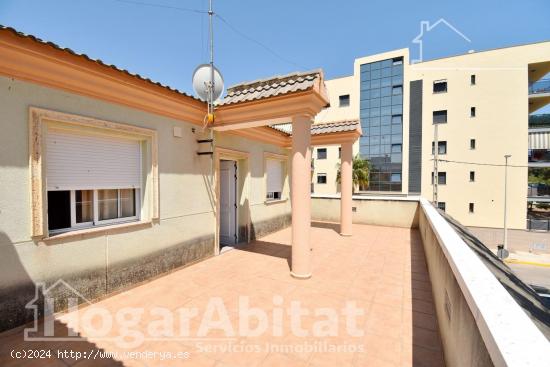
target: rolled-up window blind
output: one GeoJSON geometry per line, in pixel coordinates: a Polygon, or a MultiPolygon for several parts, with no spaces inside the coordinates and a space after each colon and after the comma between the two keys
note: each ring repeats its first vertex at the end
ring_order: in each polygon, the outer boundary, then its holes
{"type": "Polygon", "coordinates": [[[46,145],[46,177],[48,190],[74,190],[120,188],[139,188],[141,183],[141,155],[140,142],[136,140],[99,135],[83,134],[57,130],[51,130],[47,132],[46,145]]]}
{"type": "Polygon", "coordinates": [[[282,192],[283,180],[283,172],[282,165],[283,165],[282,161],[278,160],[271,159],[267,159],[266,163],[267,185],[267,192],[282,192]]]}

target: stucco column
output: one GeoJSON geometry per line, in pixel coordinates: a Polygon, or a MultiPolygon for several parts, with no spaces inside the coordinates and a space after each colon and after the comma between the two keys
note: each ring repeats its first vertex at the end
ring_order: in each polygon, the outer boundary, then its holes
{"type": "Polygon", "coordinates": [[[292,224],[292,255],[291,274],[293,277],[305,279],[311,277],[311,261],[312,251],[310,243],[311,207],[311,153],[310,144],[311,138],[310,134],[311,118],[307,116],[294,116],[292,120],[292,161],[291,184],[292,224]]]}
{"type": "Polygon", "coordinates": [[[352,142],[346,142],[341,145],[341,193],[340,234],[344,236],[352,236],[352,195],[353,189],[352,166],[353,157],[352,146],[352,142]]]}

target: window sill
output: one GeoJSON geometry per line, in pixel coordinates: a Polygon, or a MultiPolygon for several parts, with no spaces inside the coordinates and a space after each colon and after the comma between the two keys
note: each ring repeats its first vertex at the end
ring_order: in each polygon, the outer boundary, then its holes
{"type": "Polygon", "coordinates": [[[276,199],[272,200],[266,200],[265,199],[264,204],[268,205],[282,203],[286,202],[289,199],[276,199]]]}
{"type": "Polygon", "coordinates": [[[62,233],[49,235],[41,240],[45,242],[65,239],[69,239],[75,237],[92,234],[97,234],[106,232],[114,230],[130,228],[148,225],[152,225],[152,221],[147,220],[145,221],[134,221],[117,224],[101,226],[70,231],[62,233]]]}

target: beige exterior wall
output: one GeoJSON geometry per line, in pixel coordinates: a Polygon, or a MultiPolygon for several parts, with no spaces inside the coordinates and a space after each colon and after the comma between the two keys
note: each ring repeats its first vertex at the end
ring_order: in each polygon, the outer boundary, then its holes
{"type": "MultiPolygon", "coordinates": [[[[360,64],[400,56],[404,57],[403,134],[402,194],[408,194],[409,156],[409,123],[410,81],[423,79],[422,128],[422,174],[421,195],[431,200],[432,196],[431,173],[433,169],[433,157],[430,152],[433,139],[433,111],[446,109],[448,113],[448,123],[439,125],[439,141],[447,141],[447,154],[439,158],[448,160],[503,165],[505,154],[511,154],[510,165],[527,166],[528,134],[528,96],[529,64],[543,63],[550,59],[550,42],[534,44],[486,51],[445,58],[409,65],[409,57],[407,48],[356,59],[352,76],[327,81],[326,85],[331,97],[331,107],[317,116],[316,122],[328,121],[333,118],[353,116],[349,109],[338,109],[338,95],[350,93],[351,97],[351,106],[356,112],[355,118],[359,117],[360,64]],[[447,79],[448,93],[434,94],[432,88],[434,80],[447,79]],[[471,74],[476,74],[476,86],[469,85],[471,74]],[[470,139],[476,139],[476,150],[470,150],[470,139]],[[476,107],[476,117],[470,118],[470,107],[476,107]]],[[[498,228],[503,226],[504,176],[504,167],[472,165],[440,162],[439,171],[447,173],[447,184],[439,186],[439,201],[445,202],[447,212],[466,226],[493,227],[498,228]],[[475,171],[475,182],[470,182],[470,171],[475,171]],[[469,203],[474,203],[474,213],[469,213],[469,203]]],[[[523,167],[509,168],[508,185],[508,226],[514,229],[524,229],[526,216],[527,169],[523,167]]],[[[315,193],[330,194],[337,192],[337,186],[330,183],[332,175],[328,170],[338,162],[333,158],[324,162],[315,162],[315,172],[327,173],[330,185],[315,185],[315,193]]],[[[328,152],[329,157],[337,157],[337,147],[334,153],[328,152]]],[[[357,143],[354,151],[360,151],[357,143]]],[[[538,69],[545,69],[538,64],[538,69]]]]}
{"type": "MultiPolygon", "coordinates": [[[[314,123],[322,123],[349,120],[354,120],[359,118],[359,101],[358,92],[354,87],[355,80],[354,76],[348,76],[325,81],[326,87],[329,95],[330,107],[323,109],[315,118],[314,123]],[[339,107],[339,95],[350,95],[350,105],[347,107],[339,107]]],[[[332,145],[330,146],[317,146],[313,148],[314,169],[312,177],[313,192],[320,194],[334,194],[339,192],[340,188],[336,181],[337,173],[340,161],[339,154],[339,145],[332,145]],[[327,159],[321,160],[317,159],[317,148],[327,148],[327,159]],[[327,176],[327,184],[317,184],[317,175],[324,172],[327,176]]],[[[353,151],[354,157],[359,151],[359,140],[353,145],[353,151]]]]}
{"type": "MultiPolygon", "coordinates": [[[[192,124],[81,96],[0,76],[0,88],[2,92],[0,126],[3,133],[0,137],[0,280],[0,306],[11,319],[0,319],[0,329],[10,328],[30,317],[23,305],[34,296],[34,282],[50,283],[62,278],[91,300],[173,269],[215,254],[215,237],[216,221],[213,208],[215,204],[207,186],[212,161],[209,156],[197,156],[198,147],[196,133],[200,128],[192,124]],[[158,133],[160,219],[133,227],[108,230],[55,240],[41,241],[31,238],[31,207],[29,153],[29,110],[31,106],[151,129],[158,133]],[[173,127],[180,127],[183,132],[182,137],[174,137],[173,127]]],[[[265,233],[290,224],[290,208],[288,178],[282,196],[288,200],[267,205],[265,199],[264,152],[287,155],[286,149],[219,133],[216,137],[216,146],[248,153],[248,159],[239,162],[239,219],[241,228],[250,217],[250,230],[256,233],[265,233]]],[[[242,227],[238,232],[244,241],[248,235],[242,227]]]]}
{"type": "MultiPolygon", "coordinates": [[[[527,45],[468,54],[410,65],[410,80],[423,79],[422,196],[432,199],[431,173],[433,169],[431,146],[433,139],[432,111],[439,110],[448,110],[448,123],[439,125],[438,136],[440,141],[447,141],[447,154],[440,159],[500,165],[504,164],[504,154],[512,154],[509,164],[523,167],[508,168],[508,224],[510,228],[525,229],[526,209],[528,133],[528,88],[529,64],[547,61],[550,57],[550,42],[527,45]],[[433,94],[433,81],[447,79],[448,93],[433,94]],[[470,139],[476,139],[476,150],[470,149],[470,139]],[[476,74],[476,85],[470,85],[471,74],[476,74]],[[476,117],[470,117],[470,107],[476,107],[476,117]]],[[[439,201],[446,202],[446,211],[465,226],[502,227],[504,207],[504,168],[497,166],[484,166],[441,162],[439,166],[439,172],[447,172],[447,185],[439,185],[439,201]],[[475,171],[475,182],[470,182],[469,171],[475,171]],[[474,203],[474,213],[469,213],[469,203],[474,203]]]]}

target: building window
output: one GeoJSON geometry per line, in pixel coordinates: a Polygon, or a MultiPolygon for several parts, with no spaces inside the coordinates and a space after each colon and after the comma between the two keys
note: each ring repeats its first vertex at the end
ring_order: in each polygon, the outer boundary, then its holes
{"type": "MultiPolygon", "coordinates": [[[[438,172],[438,185],[446,185],[446,172],[438,172]]],[[[433,186],[434,182],[434,174],[432,171],[431,179],[431,183],[433,186]]]]}
{"type": "Polygon", "coordinates": [[[139,219],[140,210],[141,170],[141,145],[139,141],[117,137],[50,129],[46,136],[47,163],[46,168],[48,208],[48,230],[51,235],[73,230],[135,220],[139,219]]]}
{"type": "Polygon", "coordinates": [[[469,203],[469,213],[474,213],[474,203],[469,203]]]}
{"type": "Polygon", "coordinates": [[[340,147],[338,147],[338,158],[342,158],[341,157],[342,148],[340,147]]]}
{"type": "Polygon", "coordinates": [[[476,115],[476,107],[471,107],[470,110],[470,117],[475,117],[476,115]]]}
{"type": "Polygon", "coordinates": [[[278,159],[266,159],[266,200],[279,200],[282,198],[283,184],[284,177],[283,174],[283,161],[278,159]]]}
{"type": "Polygon", "coordinates": [[[475,171],[470,171],[469,175],[470,181],[470,182],[474,182],[475,180],[475,171]]]}
{"type": "Polygon", "coordinates": [[[470,139],[470,148],[471,150],[475,150],[476,148],[476,140],[474,139],[470,139]]]}
{"type": "Polygon", "coordinates": [[[393,86],[392,91],[392,95],[401,95],[402,93],[402,86],[393,86]]]}
{"type": "Polygon", "coordinates": [[[446,210],[446,203],[444,202],[438,202],[437,206],[438,208],[439,209],[445,212],[446,210]]]}
{"type": "Polygon", "coordinates": [[[392,173],[391,176],[391,182],[401,182],[401,173],[392,173]]]}
{"type": "Polygon", "coordinates": [[[327,159],[327,148],[318,148],[317,151],[317,159],[327,159]]]}
{"type": "Polygon", "coordinates": [[[433,93],[443,93],[447,92],[447,81],[445,80],[441,80],[437,81],[434,81],[433,84],[433,93]]]}
{"type": "Polygon", "coordinates": [[[348,107],[350,104],[350,96],[349,94],[347,95],[340,95],[339,98],[339,107],[348,107]]]}
{"type": "Polygon", "coordinates": [[[441,110],[437,111],[433,111],[433,122],[434,124],[447,123],[447,110],[441,110]]]}
{"type": "Polygon", "coordinates": [[[474,74],[472,74],[470,78],[470,81],[471,85],[476,85],[476,75],[474,74]]]}
{"type": "Polygon", "coordinates": [[[317,184],[326,184],[327,182],[327,177],[326,173],[318,173],[317,176],[317,184]]]}
{"type": "Polygon", "coordinates": [[[391,153],[401,153],[402,151],[402,144],[392,144],[391,147],[391,153]]]}
{"type": "MultiPolygon", "coordinates": [[[[446,154],[447,152],[447,142],[445,141],[438,141],[438,154],[446,154]]],[[[432,142],[432,155],[436,154],[435,153],[434,149],[435,145],[435,142],[432,142]]]]}

